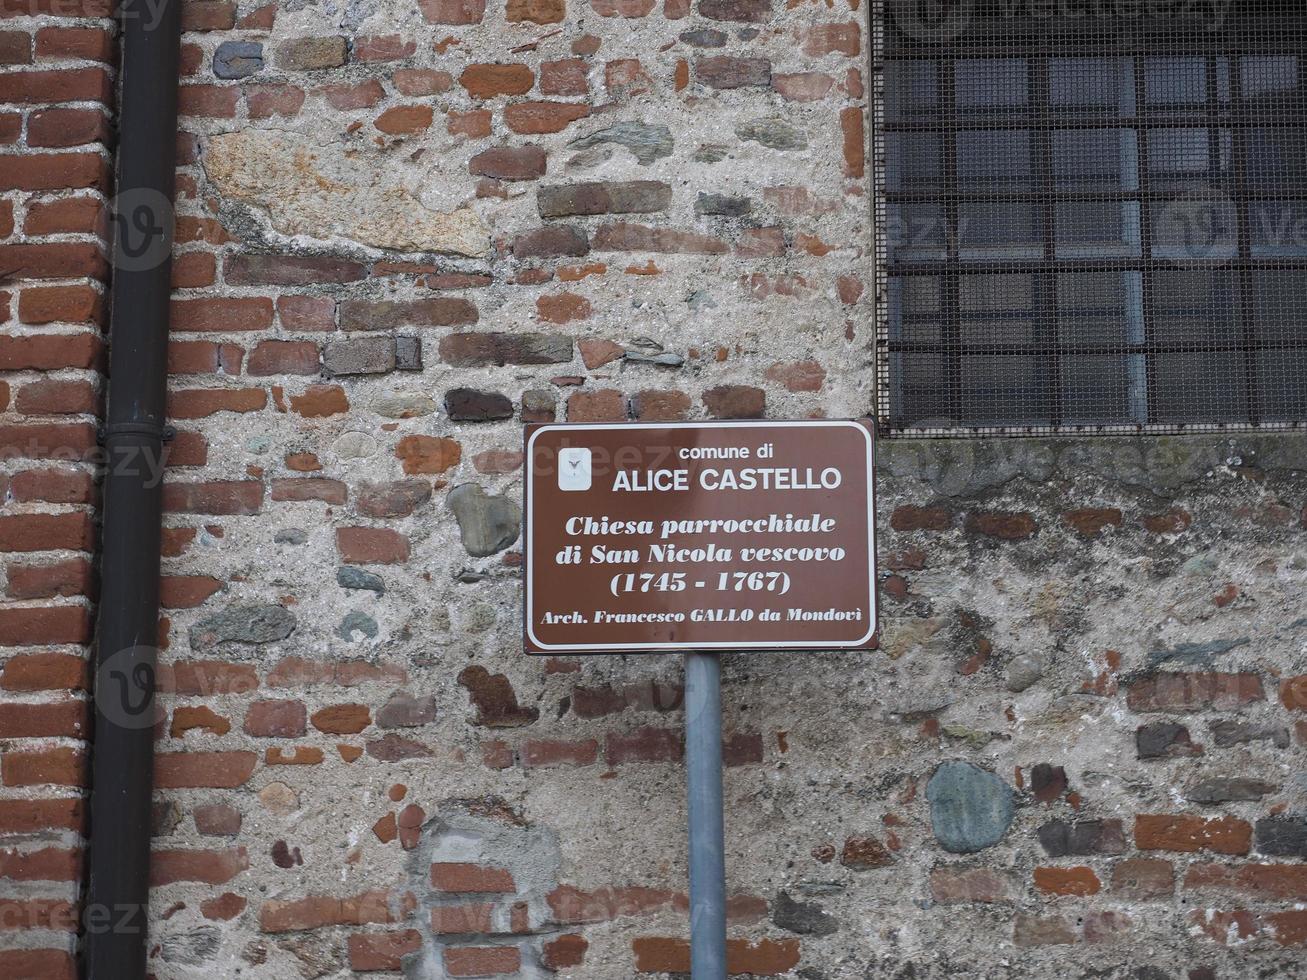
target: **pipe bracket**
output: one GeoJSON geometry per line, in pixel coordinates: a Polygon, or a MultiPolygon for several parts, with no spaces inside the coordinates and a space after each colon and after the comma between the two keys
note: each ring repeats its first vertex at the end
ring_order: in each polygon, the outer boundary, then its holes
{"type": "Polygon", "coordinates": [[[143,435],[151,438],[155,438],[164,443],[172,442],[176,435],[176,429],[170,425],[141,421],[129,421],[98,425],[96,432],[97,443],[102,446],[107,444],[110,438],[119,435],[143,435]]]}

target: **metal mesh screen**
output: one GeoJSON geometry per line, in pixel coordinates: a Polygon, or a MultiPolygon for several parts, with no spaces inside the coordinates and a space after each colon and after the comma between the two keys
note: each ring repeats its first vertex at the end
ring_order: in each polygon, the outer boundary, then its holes
{"type": "Polygon", "coordinates": [[[1217,0],[886,0],[873,14],[877,64],[874,131],[879,307],[879,413],[890,432],[949,435],[978,431],[1168,431],[1294,425],[1307,420],[1307,21],[1297,3],[1217,0]]]}

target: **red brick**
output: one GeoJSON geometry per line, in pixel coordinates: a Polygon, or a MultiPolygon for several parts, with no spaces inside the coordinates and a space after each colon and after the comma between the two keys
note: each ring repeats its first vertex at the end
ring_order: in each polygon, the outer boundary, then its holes
{"type": "Polygon", "coordinates": [[[611,422],[624,421],[628,418],[625,400],[621,392],[614,389],[602,389],[596,391],[576,392],[567,399],[567,417],[569,422],[611,422]]]}
{"type": "Polygon", "coordinates": [[[75,980],[77,974],[76,963],[71,953],[61,949],[12,949],[0,951],[0,970],[5,976],[20,980],[75,980]]]}
{"type": "Polygon", "coordinates": [[[561,132],[574,122],[590,115],[590,107],[584,103],[567,103],[544,101],[528,101],[511,104],[504,109],[504,121],[512,131],[520,135],[544,134],[561,132]]]}
{"type": "Polygon", "coordinates": [[[329,297],[290,295],[282,295],[277,299],[276,308],[283,327],[289,331],[303,331],[307,332],[330,331],[335,329],[335,300],[329,297]]]}
{"type": "Polygon", "coordinates": [[[516,885],[511,874],[503,868],[459,862],[432,863],[431,870],[432,886],[440,891],[455,893],[516,893],[516,885]]]}
{"type": "Polygon", "coordinates": [[[1028,513],[1021,513],[990,511],[979,511],[968,514],[966,520],[966,529],[968,533],[1007,541],[1016,541],[1028,539],[1037,532],[1038,526],[1034,518],[1028,513]]]}
{"type": "Polygon", "coordinates": [[[174,709],[169,730],[170,737],[184,737],[187,732],[198,730],[211,735],[226,735],[231,729],[231,722],[204,705],[190,706],[182,705],[174,709]]]}
{"type": "Polygon", "coordinates": [[[1183,882],[1185,890],[1214,891],[1244,895],[1261,900],[1307,900],[1307,864],[1273,864],[1269,863],[1226,865],[1207,863],[1197,863],[1189,866],[1183,882]]]}
{"type": "MultiPolygon", "coordinates": [[[[99,109],[67,108],[52,108],[33,112],[29,117],[27,137],[28,146],[46,148],[67,148],[111,141],[111,129],[108,117],[99,109]]],[[[108,185],[109,177],[106,161],[98,152],[88,152],[79,154],[55,155],[33,155],[27,159],[34,162],[49,161],[58,165],[50,178],[36,178],[38,186],[24,185],[26,189],[57,189],[62,185],[45,181],[56,179],[54,175],[72,175],[70,187],[92,187],[103,189],[108,185]]]]}
{"type": "MultiPolygon", "coordinates": [[[[107,261],[101,247],[92,243],[68,242],[64,243],[30,244],[26,243],[0,245],[0,267],[21,272],[24,277],[31,279],[58,279],[81,278],[104,279],[107,273],[107,261]]],[[[9,338],[15,341],[26,338],[9,338]]],[[[70,186],[61,182],[58,186],[70,186]]]]}
{"type": "Polygon", "coordinates": [[[0,517],[0,552],[23,552],[57,550],[92,551],[94,544],[94,529],[89,515],[78,513],[56,515],[42,514],[29,514],[0,517]]]}
{"type": "Polygon", "coordinates": [[[306,418],[326,417],[347,412],[349,408],[349,402],[342,387],[338,385],[314,384],[307,387],[302,394],[290,396],[290,404],[293,411],[306,418]]]}
{"type": "Polygon", "coordinates": [[[160,604],[165,609],[175,609],[194,608],[202,605],[205,601],[222,588],[224,582],[213,577],[201,575],[163,575],[160,580],[160,604]]]}
{"type": "Polygon", "coordinates": [[[816,58],[835,53],[842,54],[848,57],[856,57],[860,52],[860,25],[856,20],[840,24],[818,24],[808,28],[805,34],[802,51],[807,55],[816,58]]]}
{"type": "Polygon", "coordinates": [[[87,688],[88,665],[84,658],[76,655],[55,653],[18,654],[6,661],[0,673],[0,689],[21,692],[56,690],[83,690],[87,688]]]}
{"type": "Polygon", "coordinates": [[[431,126],[434,117],[433,108],[428,105],[398,105],[388,109],[374,120],[374,125],[379,131],[392,135],[411,135],[423,132],[431,126]]]}
{"type": "Polygon", "coordinates": [[[273,480],[271,486],[271,498],[275,501],[320,501],[332,504],[343,505],[346,501],[347,489],[344,483],[330,479],[309,477],[311,478],[290,478],[273,480]]]}
{"type": "Polygon", "coordinates": [[[82,471],[73,471],[48,469],[19,471],[10,480],[9,491],[18,502],[89,503],[95,499],[95,489],[90,474],[82,471]]]}
{"type": "Polygon", "coordinates": [[[7,929],[47,929],[76,933],[78,926],[78,909],[69,902],[51,899],[37,899],[24,901],[9,899],[0,899],[0,920],[7,929]]]}
{"type": "Polygon", "coordinates": [[[170,327],[173,331],[194,332],[202,331],[225,332],[267,330],[273,323],[273,301],[267,297],[245,298],[173,299],[171,306],[171,320],[170,327]]]}
{"type": "Polygon", "coordinates": [[[308,341],[287,341],[267,340],[259,343],[249,354],[246,367],[247,373],[254,376],[265,376],[286,374],[297,375],[315,375],[319,373],[319,352],[316,344],[308,341]]]}
{"type": "Polygon", "coordinates": [[[547,157],[545,151],[536,145],[515,147],[492,147],[471,157],[468,164],[469,173],[504,180],[529,180],[544,176],[546,171],[547,157]]]}
{"type": "Polygon", "coordinates": [[[204,918],[214,921],[229,921],[240,915],[247,906],[247,900],[243,897],[230,892],[226,892],[214,898],[200,901],[200,910],[204,918]]]}
{"type": "Polygon", "coordinates": [[[320,731],[330,734],[356,734],[367,728],[372,723],[368,706],[360,704],[338,704],[325,707],[313,713],[311,720],[314,727],[320,731]]]}
{"type": "MultiPolygon", "coordinates": [[[[18,318],[24,323],[36,324],[59,323],[103,323],[103,295],[89,285],[30,287],[18,295],[18,318]]],[[[35,367],[47,370],[57,367],[91,367],[99,353],[99,338],[88,335],[13,337],[9,341],[25,341],[30,358],[42,358],[45,363],[26,363],[15,367],[35,367]],[[58,348],[64,348],[71,357],[58,358],[58,348]],[[73,363],[61,363],[70,359],[73,363]]]]}
{"type": "Polygon", "coordinates": [[[446,947],[444,954],[446,972],[451,977],[483,977],[517,973],[521,966],[521,953],[517,947],[501,946],[492,947],[446,947]]]}
{"type": "Polygon", "coordinates": [[[1157,898],[1168,898],[1174,893],[1174,867],[1171,862],[1158,859],[1132,858],[1121,861],[1114,865],[1112,871],[1111,888],[1113,892],[1129,899],[1142,900],[1157,898]]]}
{"type": "Polygon", "coordinates": [[[204,418],[222,412],[233,412],[242,413],[258,411],[267,406],[267,392],[260,388],[231,388],[227,389],[185,389],[171,391],[168,396],[168,416],[173,419],[191,419],[204,418]]]}
{"type": "Polygon", "coordinates": [[[423,942],[419,932],[411,929],[394,932],[370,933],[357,933],[350,936],[348,942],[348,953],[352,969],[357,972],[401,972],[403,965],[403,956],[420,951],[423,942]]]}
{"type": "Polygon", "coordinates": [[[115,57],[115,49],[112,36],[109,31],[100,28],[88,27],[44,27],[37,31],[35,41],[35,53],[39,58],[89,60],[111,63],[115,57]]]}
{"type": "Polygon", "coordinates": [[[252,703],[246,711],[243,726],[245,734],[257,737],[271,737],[294,738],[305,735],[307,714],[304,703],[297,700],[260,700],[252,703]]]}
{"type": "MultiPolygon", "coordinates": [[[[762,939],[755,941],[740,939],[727,939],[727,970],[728,974],[746,974],[754,976],[775,976],[784,974],[796,967],[800,959],[800,942],[794,939],[762,939]]],[[[632,941],[636,971],[650,973],[690,973],[690,948],[687,940],[659,937],[638,937],[632,941]]]]}
{"type": "Polygon", "coordinates": [[[407,561],[410,554],[410,544],[406,537],[390,529],[361,527],[341,527],[336,530],[337,549],[344,561],[350,564],[393,564],[407,561]]]}
{"type": "Polygon", "coordinates": [[[397,34],[388,35],[372,35],[355,38],[353,46],[353,55],[356,60],[365,62],[392,61],[406,59],[416,53],[416,41],[408,36],[397,34]]]}
{"type": "Polygon", "coordinates": [[[216,258],[212,253],[193,251],[175,255],[171,269],[171,284],[173,289],[196,288],[212,285],[216,280],[216,258]]]}
{"type": "Polygon", "coordinates": [[[359,281],[367,276],[367,267],[359,262],[328,256],[310,256],[263,254],[237,254],[224,259],[224,279],[230,285],[265,285],[300,286],[327,283],[345,283],[359,281]]]}
{"type": "Polygon", "coordinates": [[[821,390],[826,376],[825,370],[817,361],[808,361],[777,363],[767,369],[766,376],[769,380],[779,383],[791,392],[816,392],[821,390]]]}
{"type": "MultiPolygon", "coordinates": [[[[30,236],[37,236],[64,233],[92,233],[106,235],[108,215],[104,205],[94,197],[77,196],[44,202],[34,201],[29,205],[24,224],[24,232],[30,236]]],[[[56,287],[48,292],[73,294],[88,293],[98,300],[98,294],[89,286],[74,286],[70,287],[56,287]]],[[[35,291],[27,290],[23,296],[35,291]]],[[[49,322],[26,320],[23,322],[49,322]]]]}
{"type": "Polygon", "coordinates": [[[589,91],[587,62],[579,57],[555,61],[544,62],[540,65],[539,86],[541,94],[557,96],[586,96],[589,91]]]}
{"type": "Polygon", "coordinates": [[[1101,889],[1101,884],[1096,874],[1089,867],[1035,867],[1033,874],[1034,884],[1037,890],[1045,894],[1057,896],[1088,896],[1098,893],[1101,889]]]}
{"type": "Polygon", "coordinates": [[[227,883],[249,867],[248,855],[244,847],[210,850],[197,849],[155,850],[150,859],[150,885],[156,887],[178,882],[197,882],[213,885],[227,883]]]}
{"type": "Polygon", "coordinates": [[[460,462],[462,450],[461,444],[454,440],[441,437],[410,435],[400,439],[396,446],[395,456],[402,461],[403,471],[407,474],[437,474],[446,472],[460,462]]]}
{"type": "Polygon", "coordinates": [[[425,19],[431,24],[454,25],[464,25],[480,23],[483,18],[486,4],[484,0],[419,0],[419,6],[425,19]]]}
{"type": "Polygon", "coordinates": [[[478,139],[487,137],[491,134],[493,114],[488,110],[475,110],[467,112],[450,111],[446,116],[446,131],[451,135],[467,137],[473,139],[478,139]]]}
{"type": "Polygon", "coordinates": [[[87,706],[84,701],[68,701],[34,704],[9,701],[0,703],[0,738],[66,737],[71,738],[85,738],[87,734],[87,706]]]}
{"type": "Polygon", "coordinates": [[[575,934],[565,934],[544,943],[542,950],[542,963],[548,969],[557,971],[581,965],[584,961],[584,956],[590,944],[583,936],[575,934]]]}
{"type": "Polygon", "coordinates": [[[154,765],[154,784],[157,789],[208,788],[231,789],[244,785],[250,778],[258,759],[257,753],[249,751],[189,752],[157,753],[154,765]]]}
{"type": "Polygon", "coordinates": [[[522,750],[523,764],[529,768],[537,768],[564,765],[589,765],[594,763],[598,756],[598,743],[595,739],[571,741],[536,739],[529,739],[524,744],[522,750]]]}
{"type": "Polygon", "coordinates": [[[0,64],[7,65],[20,65],[32,63],[32,36],[26,31],[2,31],[0,35],[0,64]]]}
{"type": "Polygon", "coordinates": [[[807,102],[822,100],[829,93],[834,83],[834,78],[826,74],[815,72],[776,74],[771,75],[771,85],[782,97],[790,101],[807,102]]]}
{"type": "Polygon", "coordinates": [[[0,833],[7,835],[41,834],[53,830],[68,830],[82,833],[86,825],[86,806],[81,798],[60,798],[56,799],[16,799],[0,800],[0,833]]]}
{"type": "Polygon", "coordinates": [[[534,75],[530,68],[521,64],[474,64],[467,67],[460,76],[459,82],[473,98],[487,99],[502,95],[522,95],[529,91],[534,83],[534,75]]]}
{"type": "Polygon", "coordinates": [[[241,91],[239,87],[204,84],[187,84],[179,87],[178,96],[178,114],[182,117],[232,119],[236,117],[238,101],[241,91]]]}
{"type": "Polygon", "coordinates": [[[264,491],[263,484],[256,480],[240,481],[213,481],[194,483],[166,483],[163,489],[163,508],[165,512],[194,513],[227,516],[245,516],[257,514],[261,511],[264,491]]]}
{"type": "Polygon", "coordinates": [[[479,903],[477,904],[443,905],[434,907],[431,913],[431,930],[437,935],[453,935],[483,933],[490,933],[494,931],[492,920],[493,905],[479,903]]]}
{"type": "Polygon", "coordinates": [[[654,762],[679,762],[683,752],[683,740],[678,730],[644,727],[629,733],[610,733],[607,737],[605,748],[605,762],[611,766],[629,763],[654,762]]]}
{"type": "Polygon", "coordinates": [[[243,664],[232,664],[217,660],[186,660],[168,664],[160,664],[158,683],[160,690],[183,695],[202,695],[208,697],[230,694],[242,694],[256,690],[258,686],[257,674],[251,666],[243,664]]]}
{"type": "Polygon", "coordinates": [[[1161,673],[1129,684],[1127,691],[1127,704],[1132,712],[1189,712],[1207,709],[1230,710],[1245,704],[1266,700],[1260,676],[1249,673],[1236,674],[1203,672],[1186,673],[1161,673]]]}
{"type": "Polygon", "coordinates": [[[1195,852],[1206,850],[1233,855],[1247,854],[1251,846],[1252,828],[1247,822],[1233,817],[1219,817],[1207,818],[1191,815],[1161,815],[1139,814],[1135,820],[1135,843],[1140,850],[1160,850],[1180,852],[1195,852]]]}
{"type": "Polygon", "coordinates": [[[80,877],[82,851],[73,849],[61,848],[44,848],[33,851],[0,850],[0,879],[9,879],[19,881],[74,881],[80,877]]]}
{"type": "Polygon", "coordinates": [[[377,79],[369,79],[353,84],[335,84],[322,87],[318,91],[336,110],[347,111],[369,108],[381,102],[386,96],[385,90],[377,79]]]}
{"type": "Polygon", "coordinates": [[[391,894],[385,891],[372,891],[349,897],[311,896],[295,900],[266,900],[260,910],[260,930],[269,933],[276,933],[314,929],[335,925],[357,925],[394,922],[395,918],[391,911],[391,894]]]}
{"type": "Polygon", "coordinates": [[[765,415],[766,401],[765,392],[756,387],[739,385],[723,385],[705,391],[702,397],[705,406],[712,417],[720,419],[752,419],[761,418],[765,415]]]}
{"type": "Polygon", "coordinates": [[[35,752],[6,752],[0,760],[0,772],[5,786],[55,785],[74,786],[85,786],[85,755],[80,749],[63,747],[35,752]]]}
{"type": "Polygon", "coordinates": [[[236,22],[236,4],[228,0],[185,0],[182,7],[181,27],[184,32],[224,31],[232,29],[236,22]]]}
{"type": "Polygon", "coordinates": [[[79,558],[43,565],[9,565],[7,569],[7,594],[13,599],[38,599],[59,596],[89,596],[93,594],[95,581],[93,567],[84,559],[79,558]]]}
{"type": "Polygon", "coordinates": [[[843,136],[844,173],[846,177],[858,179],[863,178],[865,170],[865,141],[863,115],[863,109],[859,107],[849,107],[841,111],[840,119],[843,136]]]}
{"type": "Polygon", "coordinates": [[[408,96],[424,96],[440,94],[449,91],[453,84],[453,78],[448,72],[428,69],[403,69],[393,72],[392,83],[401,94],[408,96]]]}
{"type": "Polygon", "coordinates": [[[1063,519],[1074,528],[1078,535],[1085,538],[1094,538],[1105,528],[1110,526],[1119,527],[1123,520],[1122,512],[1116,508],[1082,508],[1063,513],[1063,519]]]}
{"type": "Polygon", "coordinates": [[[48,104],[79,101],[97,101],[108,105],[112,98],[112,86],[109,74],[102,67],[20,71],[5,74],[0,82],[0,101],[9,103],[48,104]]]}
{"type": "Polygon", "coordinates": [[[26,415],[95,414],[99,411],[100,396],[90,382],[43,379],[21,387],[13,407],[20,413],[26,415]]]}
{"type": "Polygon", "coordinates": [[[247,85],[243,90],[246,98],[251,119],[265,119],[273,116],[292,117],[298,114],[305,100],[305,90],[293,85],[283,84],[247,85]]]}
{"type": "Polygon", "coordinates": [[[932,897],[935,902],[946,905],[974,903],[1003,904],[1012,902],[1012,890],[1010,880],[1005,876],[988,868],[961,869],[955,870],[949,867],[938,867],[929,874],[932,897]]]}

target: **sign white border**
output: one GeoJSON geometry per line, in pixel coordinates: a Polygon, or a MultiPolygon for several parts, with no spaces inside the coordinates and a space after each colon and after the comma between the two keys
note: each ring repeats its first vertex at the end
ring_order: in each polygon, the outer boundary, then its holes
{"type": "Polygon", "coordinates": [[[527,440],[525,452],[525,533],[529,535],[533,526],[534,443],[537,437],[551,430],[573,431],[742,427],[850,427],[860,432],[866,440],[869,616],[869,631],[857,640],[835,643],[827,641],[809,643],[782,641],[760,642],[745,644],[729,642],[671,643],[654,644],[650,643],[547,644],[537,638],[533,629],[533,550],[529,539],[524,542],[525,559],[524,610],[526,637],[538,652],[633,651],[686,651],[720,649],[747,651],[755,649],[804,650],[839,650],[862,649],[875,634],[878,623],[875,534],[874,442],[868,423],[851,420],[787,420],[727,421],[717,422],[619,423],[546,423],[536,427],[527,440]]]}

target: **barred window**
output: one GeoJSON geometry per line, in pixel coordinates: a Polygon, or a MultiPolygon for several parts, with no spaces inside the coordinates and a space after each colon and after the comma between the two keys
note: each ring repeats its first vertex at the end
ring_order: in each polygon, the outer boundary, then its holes
{"type": "Polygon", "coordinates": [[[1112,0],[887,0],[876,22],[878,80],[875,137],[879,296],[879,411],[891,432],[952,435],[964,431],[1161,431],[1298,425],[1307,418],[1307,19],[1294,2],[1120,2],[1112,0]]]}

